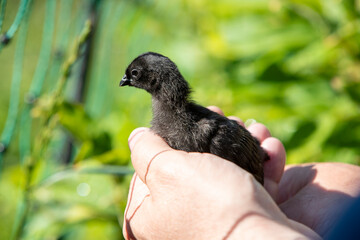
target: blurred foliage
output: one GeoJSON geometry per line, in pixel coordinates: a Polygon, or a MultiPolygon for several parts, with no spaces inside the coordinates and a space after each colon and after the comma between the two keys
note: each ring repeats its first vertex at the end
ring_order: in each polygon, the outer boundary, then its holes
{"type": "MultiPolygon", "coordinates": [[[[354,0],[222,0],[125,1],[111,0],[95,1],[85,0],[47,0],[56,2],[56,9],[53,36],[42,38],[46,1],[33,0],[29,14],[27,42],[23,55],[23,66],[14,65],[14,54],[17,47],[16,41],[12,41],[0,51],[0,126],[4,127],[9,106],[12,67],[22,69],[22,80],[20,86],[20,112],[30,103],[31,122],[23,126],[31,129],[29,140],[30,152],[21,163],[18,144],[24,136],[18,134],[23,128],[18,124],[2,164],[0,188],[1,219],[0,224],[0,239],[10,239],[18,225],[23,239],[121,239],[121,225],[130,177],[128,168],[130,155],[126,139],[135,127],[148,126],[151,119],[151,98],[146,92],[131,88],[119,89],[118,84],[128,63],[136,56],[147,51],[157,51],[173,59],[193,89],[193,99],[204,105],[217,105],[228,115],[235,115],[243,119],[254,119],[268,126],[272,134],[283,142],[287,150],[288,163],[319,161],[335,161],[360,164],[360,0],[354,0]],[[92,34],[93,39],[83,102],[78,102],[74,98],[82,65],[80,60],[75,62],[62,88],[57,87],[63,73],[62,68],[74,53],[73,46],[90,16],[87,10],[91,3],[97,3],[98,20],[92,34]],[[45,78],[40,96],[28,95],[39,62],[45,78]],[[40,54],[42,46],[51,43],[51,61],[43,59],[40,54]],[[68,160],[65,151],[70,138],[76,144],[68,160]]],[[[2,30],[6,31],[14,21],[20,0],[7,1],[2,30]]]]}

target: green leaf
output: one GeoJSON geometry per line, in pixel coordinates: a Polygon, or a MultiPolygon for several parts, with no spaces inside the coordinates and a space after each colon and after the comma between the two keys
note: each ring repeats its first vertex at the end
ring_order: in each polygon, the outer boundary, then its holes
{"type": "Polygon", "coordinates": [[[58,109],[59,120],[62,125],[76,138],[82,141],[91,139],[94,134],[95,129],[94,124],[90,117],[86,114],[82,105],[73,103],[63,102],[58,109]]]}
{"type": "Polygon", "coordinates": [[[288,141],[284,142],[284,144],[287,150],[290,150],[299,146],[305,142],[308,138],[316,129],[316,123],[313,121],[303,121],[299,123],[296,130],[288,141]]]}

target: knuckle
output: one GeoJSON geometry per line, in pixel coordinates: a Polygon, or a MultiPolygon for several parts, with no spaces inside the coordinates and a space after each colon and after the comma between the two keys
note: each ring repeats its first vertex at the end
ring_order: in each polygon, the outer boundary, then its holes
{"type": "Polygon", "coordinates": [[[169,150],[164,150],[154,155],[148,166],[148,174],[150,174],[152,179],[161,180],[172,180],[177,178],[179,166],[178,167],[177,161],[174,160],[178,158],[178,156],[177,151],[169,150]]]}

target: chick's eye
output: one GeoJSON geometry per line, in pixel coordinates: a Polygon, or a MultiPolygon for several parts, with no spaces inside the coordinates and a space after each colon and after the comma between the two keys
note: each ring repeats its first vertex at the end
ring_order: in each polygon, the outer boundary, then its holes
{"type": "Polygon", "coordinates": [[[134,77],[137,77],[139,73],[140,72],[136,69],[134,69],[131,71],[131,75],[134,77]]]}

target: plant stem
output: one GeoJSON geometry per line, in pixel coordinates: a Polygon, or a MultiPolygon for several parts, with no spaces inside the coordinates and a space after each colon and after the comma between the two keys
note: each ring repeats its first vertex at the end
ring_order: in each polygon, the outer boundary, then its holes
{"type": "Polygon", "coordinates": [[[57,107],[62,101],[62,95],[65,85],[70,74],[73,66],[81,54],[81,48],[91,32],[91,26],[89,21],[87,21],[84,28],[76,42],[73,52],[65,63],[61,77],[59,83],[52,96],[52,105],[45,118],[44,126],[41,132],[35,142],[34,148],[32,153],[30,157],[26,159],[25,170],[25,183],[23,196],[22,203],[22,207],[18,208],[19,218],[19,223],[15,225],[14,235],[12,239],[21,239],[23,234],[24,230],[31,207],[31,192],[32,188],[31,184],[34,172],[34,169],[37,163],[43,156],[44,151],[47,147],[50,141],[53,131],[56,126],[57,122],[56,111],[57,107]]]}

